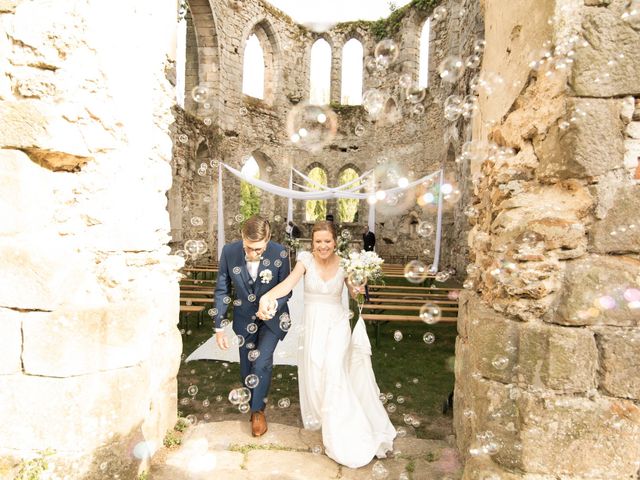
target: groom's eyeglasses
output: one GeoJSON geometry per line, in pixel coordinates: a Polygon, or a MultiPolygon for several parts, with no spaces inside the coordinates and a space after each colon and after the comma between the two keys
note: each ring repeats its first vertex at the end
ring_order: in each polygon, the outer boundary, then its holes
{"type": "Polygon", "coordinates": [[[263,253],[266,248],[266,247],[253,248],[243,244],[243,247],[247,253],[254,253],[259,254],[263,253]]]}

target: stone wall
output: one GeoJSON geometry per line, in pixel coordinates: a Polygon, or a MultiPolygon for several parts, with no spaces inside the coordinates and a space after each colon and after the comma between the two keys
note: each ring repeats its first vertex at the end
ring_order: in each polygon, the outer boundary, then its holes
{"type": "Polygon", "coordinates": [[[21,464],[47,450],[53,451],[48,472],[56,478],[134,478],[176,420],[176,378],[182,342],[176,326],[178,315],[178,258],[169,255],[169,226],[165,194],[171,184],[171,140],[168,132],[174,95],[164,72],[175,26],[175,5],[132,1],[117,7],[101,1],[65,2],[8,0],[0,3],[0,242],[1,257],[0,296],[0,389],[2,396],[0,443],[0,478],[12,478],[21,464]]]}
{"type": "Polygon", "coordinates": [[[456,351],[455,423],[458,445],[466,460],[464,479],[637,479],[640,465],[640,417],[637,367],[640,357],[637,341],[640,322],[640,241],[636,217],[640,199],[634,138],[638,112],[634,99],[640,91],[640,30],[621,18],[626,2],[617,0],[603,2],[533,1],[528,5],[506,1],[485,2],[486,48],[483,75],[501,75],[504,87],[500,96],[481,95],[481,117],[474,125],[474,142],[495,141],[495,146],[479,143],[485,152],[469,165],[475,176],[474,201],[478,212],[469,239],[473,264],[469,268],[471,287],[461,298],[456,351]]]}
{"type": "MultiPolygon", "coordinates": [[[[169,202],[183,213],[172,213],[172,235],[178,249],[186,239],[205,237],[211,253],[216,251],[217,167],[208,166],[204,175],[197,175],[199,164],[221,159],[238,170],[251,154],[261,166],[261,178],[283,186],[287,185],[291,166],[305,173],[315,166],[322,166],[327,172],[329,185],[337,185],[340,172],[348,166],[362,173],[373,168],[380,179],[392,168],[415,179],[444,166],[449,178],[456,178],[462,187],[470,179],[469,172],[460,169],[447,154],[450,147],[459,152],[467,128],[464,119],[454,126],[459,135],[447,135],[453,127],[443,118],[443,103],[447,96],[464,88],[442,83],[434,70],[445,55],[470,53],[476,35],[482,31],[482,18],[477,0],[467,0],[461,4],[452,0],[442,3],[452,13],[445,19],[432,25],[431,80],[424,102],[425,114],[415,113],[398,81],[401,74],[408,73],[417,81],[420,33],[430,11],[411,10],[403,19],[395,39],[401,47],[398,61],[385,72],[364,71],[364,90],[375,87],[387,92],[396,106],[389,114],[372,122],[363,108],[331,104],[338,115],[338,130],[335,139],[318,154],[299,149],[290,142],[286,130],[286,118],[292,107],[308,97],[310,52],[314,42],[322,37],[331,44],[333,55],[331,100],[339,103],[342,46],[353,37],[363,44],[365,58],[372,56],[377,42],[366,21],[340,24],[323,33],[315,33],[293,23],[288,17],[262,2],[244,2],[242,9],[233,10],[226,1],[213,1],[210,7],[192,1],[190,5],[197,38],[205,33],[215,36],[216,50],[207,57],[209,65],[199,61],[201,78],[212,71],[221,72],[218,83],[205,82],[212,90],[211,109],[194,108],[175,126],[174,139],[184,134],[185,143],[175,142],[174,188],[169,202]],[[274,56],[267,66],[273,70],[273,97],[262,101],[241,94],[244,42],[256,24],[264,32],[274,56]],[[191,216],[203,217],[204,225],[193,228],[191,216]],[[195,160],[203,143],[208,156],[195,160]],[[205,19],[213,19],[213,27],[208,22],[198,33],[198,25],[205,19]],[[358,124],[365,128],[362,133],[355,133],[358,124]],[[212,129],[203,124],[204,119],[217,128],[212,129]],[[181,167],[193,163],[191,169],[181,167]]],[[[422,238],[414,231],[418,220],[435,221],[435,210],[416,205],[416,191],[396,205],[378,205],[376,232],[378,252],[384,256],[432,259],[434,238],[422,238]],[[426,256],[421,252],[426,248],[431,252],[426,256]]],[[[444,264],[454,264],[460,271],[465,263],[464,226],[453,228],[454,219],[464,219],[454,207],[445,212],[444,264]]],[[[225,224],[229,230],[227,240],[238,238],[239,182],[227,172],[224,177],[225,224]]],[[[270,217],[286,217],[286,200],[263,195],[261,212],[270,217]]],[[[303,202],[295,202],[294,219],[307,235],[312,224],[306,222],[303,202]]],[[[370,206],[362,200],[357,224],[344,225],[359,236],[370,206]]],[[[337,218],[337,203],[329,200],[328,209],[337,218]]],[[[187,52],[188,59],[198,52],[192,50],[187,52]]],[[[284,224],[278,224],[275,229],[284,231],[284,224]]],[[[186,72],[191,79],[193,70],[186,72]]]]}

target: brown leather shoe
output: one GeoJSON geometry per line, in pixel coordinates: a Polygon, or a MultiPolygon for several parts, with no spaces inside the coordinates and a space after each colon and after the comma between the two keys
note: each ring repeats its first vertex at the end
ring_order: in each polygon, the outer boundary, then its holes
{"type": "Polygon", "coordinates": [[[255,437],[259,437],[266,433],[267,429],[267,425],[266,418],[263,411],[256,411],[251,414],[251,421],[252,435],[255,437]]]}

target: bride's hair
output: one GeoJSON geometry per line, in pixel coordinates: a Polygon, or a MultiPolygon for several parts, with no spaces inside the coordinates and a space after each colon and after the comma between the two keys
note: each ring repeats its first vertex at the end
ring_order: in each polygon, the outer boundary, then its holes
{"type": "Polygon", "coordinates": [[[335,227],[333,222],[325,221],[320,221],[315,223],[312,229],[311,235],[311,239],[313,243],[313,238],[315,233],[321,231],[326,231],[330,232],[337,245],[337,235],[335,227]]]}

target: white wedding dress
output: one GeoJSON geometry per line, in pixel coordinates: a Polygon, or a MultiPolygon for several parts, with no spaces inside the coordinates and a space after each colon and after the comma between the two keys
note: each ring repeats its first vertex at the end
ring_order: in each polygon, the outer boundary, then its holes
{"type": "Polygon", "coordinates": [[[350,331],[349,312],[343,305],[344,273],[341,267],[332,279],[325,281],[320,278],[312,253],[302,251],[297,259],[305,265],[303,330],[298,360],[300,404],[304,426],[308,429],[321,429],[326,455],[341,464],[354,469],[368,464],[376,455],[381,458],[392,449],[396,432],[379,397],[380,392],[376,382],[371,363],[371,347],[363,321],[359,320],[353,332],[350,331]]]}

